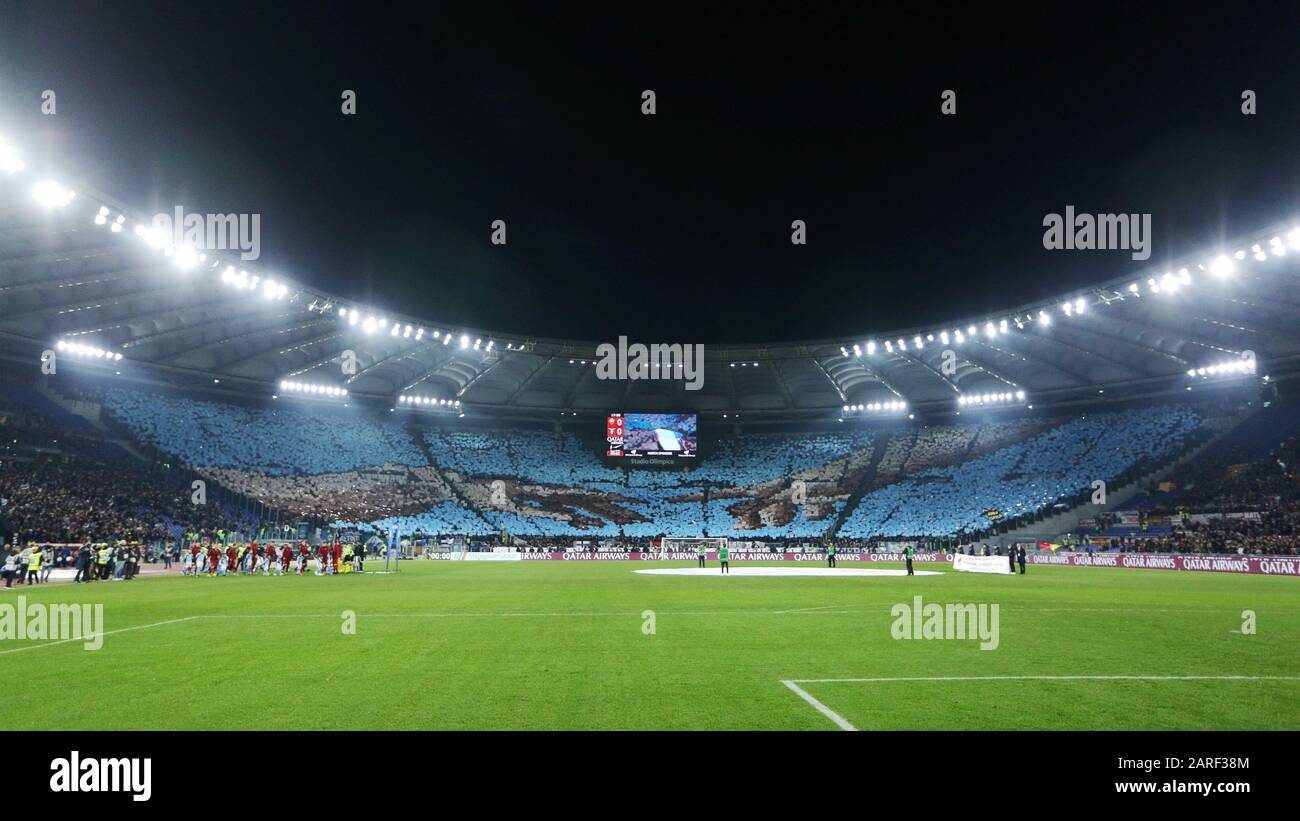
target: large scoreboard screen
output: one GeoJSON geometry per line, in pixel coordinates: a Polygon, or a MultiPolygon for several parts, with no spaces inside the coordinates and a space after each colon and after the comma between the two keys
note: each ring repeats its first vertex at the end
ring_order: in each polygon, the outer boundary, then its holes
{"type": "Polygon", "coordinates": [[[697,416],[693,414],[672,414],[612,413],[607,415],[607,457],[644,457],[649,456],[694,458],[697,450],[697,416]]]}

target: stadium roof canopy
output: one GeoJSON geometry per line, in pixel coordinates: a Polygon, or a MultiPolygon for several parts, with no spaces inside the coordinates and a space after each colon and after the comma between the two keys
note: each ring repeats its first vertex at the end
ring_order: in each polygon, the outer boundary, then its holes
{"type": "Polygon", "coordinates": [[[471,409],[476,415],[533,416],[622,410],[699,412],[707,417],[807,418],[951,413],[968,406],[991,407],[1078,401],[1101,391],[1120,396],[1182,390],[1199,384],[1296,376],[1300,356],[1300,222],[1277,224],[1227,244],[1201,249],[1172,265],[1134,271],[1048,302],[1011,306],[992,314],[953,318],[948,324],[886,331],[868,329],[858,338],[706,346],[699,390],[691,390],[686,379],[605,379],[596,365],[602,342],[541,338],[505,331],[451,326],[429,318],[379,311],[357,301],[278,276],[230,251],[201,251],[152,227],[152,216],[138,213],[104,195],[45,182],[0,137],[0,349],[37,367],[42,350],[54,349],[70,360],[137,372],[175,384],[221,384],[247,394],[274,394],[323,386],[395,406],[415,403],[430,410],[471,409]]]}

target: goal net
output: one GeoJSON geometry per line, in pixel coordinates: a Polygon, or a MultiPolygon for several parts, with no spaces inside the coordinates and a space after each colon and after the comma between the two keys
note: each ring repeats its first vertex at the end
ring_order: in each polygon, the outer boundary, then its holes
{"type": "Polygon", "coordinates": [[[662,542],[662,551],[667,552],[696,552],[702,545],[706,551],[715,551],[727,546],[729,540],[725,537],[663,537],[662,542]]]}

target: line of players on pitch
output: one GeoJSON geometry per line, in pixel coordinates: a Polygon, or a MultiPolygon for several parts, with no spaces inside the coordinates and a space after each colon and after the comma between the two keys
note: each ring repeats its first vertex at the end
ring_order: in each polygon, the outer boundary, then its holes
{"type": "Polygon", "coordinates": [[[313,550],[306,541],[298,543],[296,552],[291,544],[283,544],[278,551],[275,545],[261,545],[257,543],[224,545],[192,543],[189,552],[181,556],[182,575],[196,576],[256,575],[259,571],[264,575],[280,576],[295,573],[300,576],[306,575],[309,561],[313,561],[315,575],[333,575],[364,571],[364,553],[350,545],[323,543],[313,550]]]}

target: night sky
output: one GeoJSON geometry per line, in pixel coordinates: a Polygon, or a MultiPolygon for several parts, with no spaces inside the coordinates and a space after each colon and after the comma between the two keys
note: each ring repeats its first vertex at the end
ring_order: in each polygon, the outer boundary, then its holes
{"type": "Polygon", "coordinates": [[[471,4],[379,16],[380,5],[100,4],[41,2],[0,6],[0,130],[21,144],[30,161],[145,210],[260,213],[264,268],[378,307],[458,325],[550,336],[715,343],[865,335],[1003,308],[1142,269],[1126,251],[1044,251],[1042,219],[1050,211],[1151,212],[1154,264],[1300,213],[1300,22],[1296,11],[1234,4],[1216,16],[1088,4],[1085,15],[1056,21],[1015,11],[971,20],[929,5],[911,14],[870,5],[767,8],[759,2],[618,12],[573,4],[471,4]],[[507,221],[509,245],[489,244],[491,221],[507,221]],[[789,243],[794,218],[808,222],[808,246],[789,243]],[[1258,92],[1258,115],[1240,114],[1242,89],[1258,92]],[[339,113],[344,88],[358,92],[358,115],[339,113]],[[58,93],[56,116],[38,112],[43,89],[58,93]],[[657,92],[658,114],[641,115],[641,90],[657,92]],[[942,90],[957,91],[957,115],[939,112],[942,90]]]}

